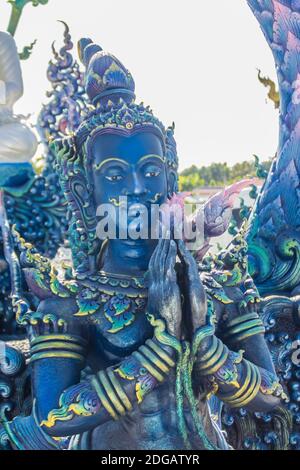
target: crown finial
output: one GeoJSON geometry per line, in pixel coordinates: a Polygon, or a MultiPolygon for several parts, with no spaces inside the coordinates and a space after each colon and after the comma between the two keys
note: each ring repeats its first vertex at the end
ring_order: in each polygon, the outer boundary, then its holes
{"type": "Polygon", "coordinates": [[[118,59],[111,54],[103,51],[101,47],[88,38],[82,38],[78,44],[79,58],[86,67],[85,80],[85,86],[87,94],[94,105],[104,107],[109,103],[118,104],[122,98],[128,104],[134,101],[135,97],[134,93],[135,89],[134,81],[130,73],[118,59]]]}

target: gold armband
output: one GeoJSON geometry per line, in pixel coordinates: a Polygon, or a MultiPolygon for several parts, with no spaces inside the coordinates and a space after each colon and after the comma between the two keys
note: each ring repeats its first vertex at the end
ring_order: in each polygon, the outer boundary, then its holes
{"type": "Polygon", "coordinates": [[[32,363],[38,360],[48,358],[72,358],[80,361],[84,361],[87,342],[81,338],[73,335],[57,334],[40,336],[32,340],[30,352],[31,354],[30,362],[32,363]]]}
{"type": "Polygon", "coordinates": [[[223,335],[224,340],[228,341],[231,343],[236,343],[258,334],[265,334],[265,328],[261,319],[257,313],[250,313],[238,317],[230,321],[226,325],[226,329],[223,335]]]}

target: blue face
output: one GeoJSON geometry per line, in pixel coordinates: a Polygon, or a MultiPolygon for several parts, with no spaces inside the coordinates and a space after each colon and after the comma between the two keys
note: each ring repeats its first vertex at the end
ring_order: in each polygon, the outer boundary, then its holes
{"type": "Polygon", "coordinates": [[[127,196],[130,200],[142,202],[146,203],[154,199],[159,192],[160,196],[160,201],[165,201],[167,196],[167,181],[163,150],[162,145],[158,137],[149,132],[142,132],[126,136],[122,135],[102,134],[95,138],[92,148],[93,160],[93,177],[95,200],[97,206],[101,204],[109,202],[113,198],[117,199],[121,196],[127,196]]]}
{"type": "MultiPolygon", "coordinates": [[[[92,174],[94,189],[94,201],[97,208],[102,204],[110,203],[117,207],[119,203],[120,196],[126,196],[128,205],[128,225],[135,216],[139,208],[139,204],[150,208],[151,204],[163,204],[167,199],[168,189],[166,168],[162,143],[156,135],[150,132],[144,131],[129,135],[103,134],[96,136],[91,148],[93,169],[92,174]]],[[[129,245],[134,252],[133,257],[138,258],[139,254],[147,259],[153,250],[157,241],[140,239],[135,241],[128,241],[123,243],[123,252],[129,245]]],[[[122,224],[122,220],[116,220],[118,238],[118,229],[122,224]]],[[[148,233],[150,233],[150,217],[148,223],[148,233]]],[[[120,243],[117,250],[121,250],[120,243]]]]}
{"type": "Polygon", "coordinates": [[[167,178],[162,145],[159,138],[150,132],[140,132],[135,134],[126,136],[122,135],[102,134],[95,138],[92,148],[92,153],[94,196],[96,207],[105,203],[111,203],[118,206],[120,196],[127,196],[129,210],[131,205],[142,204],[148,208],[152,203],[161,204],[167,200],[167,178]]]}

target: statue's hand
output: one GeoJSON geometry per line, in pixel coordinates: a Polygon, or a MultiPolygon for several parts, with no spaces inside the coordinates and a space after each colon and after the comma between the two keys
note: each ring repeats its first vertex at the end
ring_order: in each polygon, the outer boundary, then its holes
{"type": "Polygon", "coordinates": [[[199,274],[196,262],[189,250],[186,247],[182,240],[177,240],[178,252],[182,265],[183,270],[182,273],[183,292],[185,300],[186,314],[190,324],[186,326],[189,333],[191,326],[193,333],[199,328],[205,325],[206,321],[207,307],[207,300],[205,291],[202,283],[199,274]]]}
{"type": "Polygon", "coordinates": [[[182,315],[180,290],[177,281],[177,277],[175,269],[177,250],[176,244],[174,240],[164,239],[160,239],[151,259],[149,265],[148,311],[151,314],[162,317],[166,322],[167,329],[169,333],[179,339],[181,339],[181,327],[182,315]]]}

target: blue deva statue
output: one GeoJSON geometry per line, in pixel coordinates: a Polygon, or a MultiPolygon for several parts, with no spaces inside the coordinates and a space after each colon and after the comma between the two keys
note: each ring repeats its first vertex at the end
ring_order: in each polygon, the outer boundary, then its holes
{"type": "MultiPolygon", "coordinates": [[[[272,315],[285,316],[285,324],[289,331],[299,322],[298,298],[292,282],[285,288],[278,285],[297,260],[297,136],[298,108],[295,103],[298,73],[298,28],[300,9],[296,2],[287,0],[249,1],[267,34],[281,73],[281,152],[257,204],[248,234],[243,230],[236,236],[229,247],[215,256],[205,256],[201,249],[196,262],[182,240],[172,239],[176,227],[159,239],[122,237],[137,214],[154,204],[170,203],[176,195],[178,161],[173,127],[166,129],[149,108],[135,103],[135,87],[133,77],[120,61],[87,38],[79,42],[80,57],[86,69],[85,76],[86,106],[90,109],[72,136],[53,142],[50,155],[55,155],[58,174],[70,214],[68,239],[72,250],[73,270],[67,269],[65,277],[14,229],[13,236],[29,291],[38,302],[37,309],[19,294],[15,302],[18,323],[27,327],[30,344],[30,372],[33,403],[28,412],[13,419],[8,406],[1,406],[0,444],[5,448],[20,449],[229,449],[220,425],[221,407],[225,404],[223,419],[229,430],[235,448],[267,448],[272,439],[286,448],[297,445],[297,384],[299,369],[291,363],[286,332],[282,333],[272,315]],[[123,196],[129,201],[125,219],[115,212],[116,238],[99,237],[100,207],[110,204],[117,209],[121,207],[123,196]],[[267,275],[262,279],[257,253],[263,253],[267,263],[274,250],[278,269],[266,269],[267,275]],[[287,161],[295,162],[288,171],[296,192],[279,197],[288,184],[284,167],[287,161]],[[287,234],[277,246],[276,241],[263,235],[272,222],[269,237],[284,229],[287,234]],[[248,259],[251,271],[262,294],[284,294],[262,299],[248,270],[248,259]],[[269,211],[270,203],[279,208],[280,224],[274,211],[269,211]],[[273,421],[273,429],[260,429],[260,424],[273,421]],[[289,434],[291,412],[294,417],[294,431],[289,434]],[[231,435],[233,426],[237,427],[237,438],[231,435]],[[251,246],[248,258],[246,236],[251,246]],[[278,371],[284,387],[280,384],[274,365],[278,371]],[[268,279],[268,289],[263,287],[264,279],[268,279]]],[[[204,237],[212,236],[225,224],[223,206],[219,205],[204,216],[204,237]]],[[[150,221],[141,223],[139,229],[149,232],[154,228],[150,221]]],[[[24,367],[20,358],[7,364],[24,367]]],[[[8,348],[7,357],[15,353],[8,348]]]]}
{"type": "Polygon", "coordinates": [[[51,264],[15,233],[15,239],[19,246],[24,273],[30,290],[41,301],[36,311],[32,312],[23,300],[18,301],[18,322],[27,324],[31,347],[31,365],[33,404],[31,415],[4,422],[3,436],[15,449],[54,449],[66,446],[71,449],[207,449],[228,448],[223,435],[209,413],[208,398],[213,393],[232,407],[243,407],[251,410],[270,411],[286,397],[278,381],[264,337],[264,326],[258,314],[259,295],[247,270],[246,245],[241,234],[237,236],[230,249],[221,253],[218,258],[198,265],[182,241],[170,238],[154,239],[123,239],[119,236],[124,220],[116,218],[117,239],[101,240],[96,235],[97,220],[96,209],[103,204],[119,205],[121,196],[128,197],[128,224],[141,207],[165,203],[177,190],[177,170],[178,162],[172,128],[165,129],[149,108],[136,104],[134,79],[121,62],[88,39],[79,41],[80,57],[86,67],[86,92],[94,108],[81,124],[73,136],[53,143],[62,187],[72,216],[69,228],[69,238],[73,256],[74,271],[72,280],[61,280],[51,264]]]}

